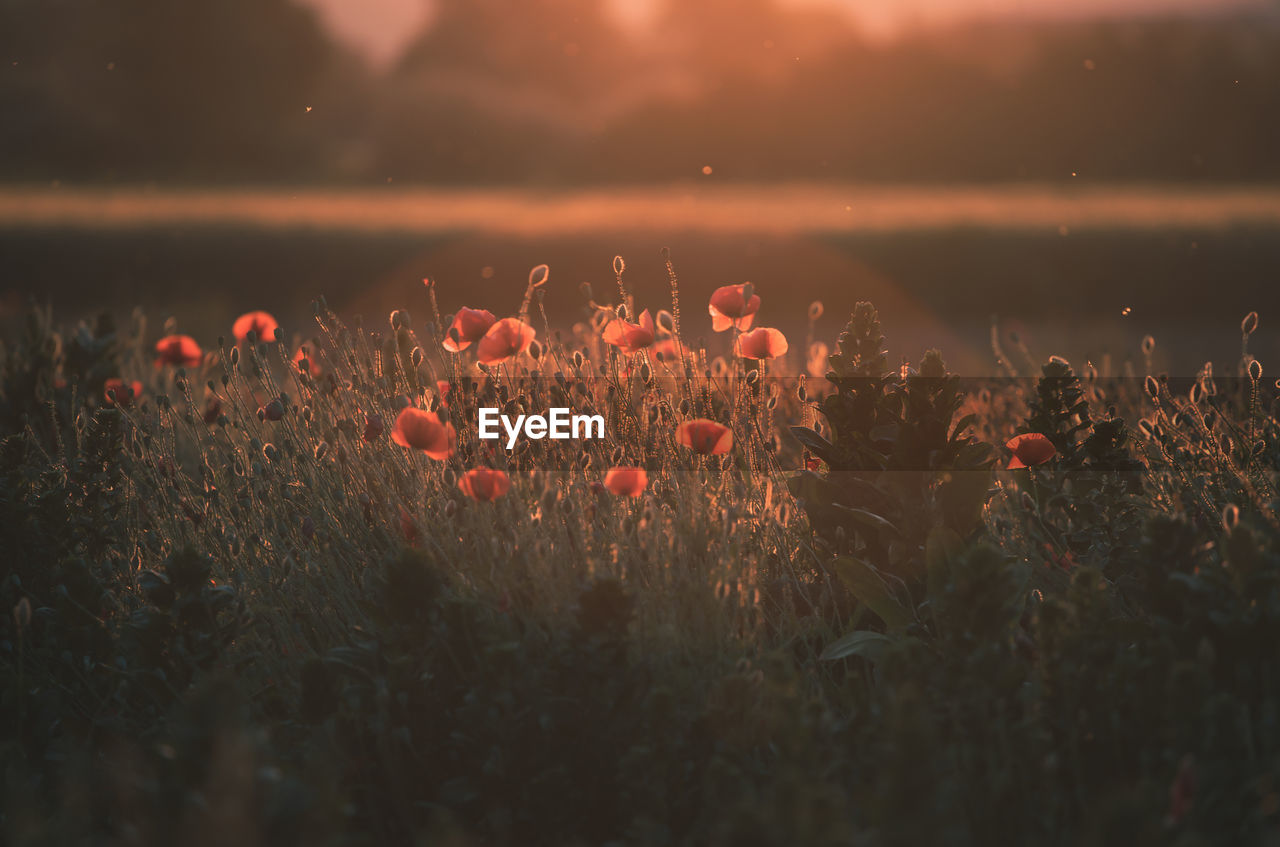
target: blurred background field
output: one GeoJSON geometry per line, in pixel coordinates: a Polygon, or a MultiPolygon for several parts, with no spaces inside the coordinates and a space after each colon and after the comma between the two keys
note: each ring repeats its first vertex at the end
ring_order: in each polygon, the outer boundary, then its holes
{"type": "Polygon", "coordinates": [[[609,280],[612,255],[626,255],[639,296],[666,290],[657,248],[671,246],[689,296],[750,279],[773,304],[780,327],[801,326],[810,299],[824,300],[832,334],[858,298],[879,302],[903,356],[941,338],[955,367],[972,374],[991,371],[990,322],[1023,337],[1034,353],[1121,363],[1151,333],[1159,367],[1192,374],[1206,353],[1230,361],[1238,316],[1253,308],[1273,315],[1280,235],[1280,9],[1273,1],[1165,0],[1060,4],[990,0],[698,0],[530,0],[266,0],[172,4],[148,0],[8,0],[0,12],[0,315],[10,323],[29,295],[52,303],[64,319],[144,304],[199,334],[214,334],[244,308],[267,307],[297,329],[309,321],[306,302],[321,293],[340,311],[378,314],[410,302],[423,275],[437,277],[444,309],[470,304],[479,285],[517,292],[529,267],[548,261],[555,277],[546,301],[557,321],[580,316],[579,282],[609,280]]]}

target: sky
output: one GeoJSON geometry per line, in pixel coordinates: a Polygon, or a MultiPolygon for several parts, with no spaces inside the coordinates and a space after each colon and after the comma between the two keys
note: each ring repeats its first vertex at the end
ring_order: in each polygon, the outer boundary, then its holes
{"type": "MultiPolygon", "coordinates": [[[[1274,0],[894,0],[780,0],[785,3],[831,5],[846,11],[854,21],[873,32],[886,35],[916,23],[938,24],[968,17],[1064,17],[1119,16],[1168,13],[1184,14],[1211,13],[1276,5],[1274,0]]],[[[300,0],[303,4],[316,8],[332,33],[376,64],[390,63],[429,21],[430,0],[300,0]]],[[[646,10],[654,0],[609,0],[624,18],[643,26],[646,10]]]]}

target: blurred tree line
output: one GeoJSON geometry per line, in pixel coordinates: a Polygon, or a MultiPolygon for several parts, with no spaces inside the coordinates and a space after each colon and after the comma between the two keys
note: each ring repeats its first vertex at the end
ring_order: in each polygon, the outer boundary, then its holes
{"type": "Polygon", "coordinates": [[[1280,168],[1280,28],[1271,20],[1218,19],[1035,25],[987,23],[909,33],[894,41],[867,40],[832,12],[807,7],[782,9],[772,0],[670,0],[643,34],[625,29],[594,0],[436,0],[432,22],[392,68],[375,72],[335,43],[310,11],[282,0],[0,0],[0,178],[12,181],[320,182],[579,183],[693,178],[709,163],[719,179],[928,180],[1096,179],[1245,180],[1276,178],[1280,168]]]}

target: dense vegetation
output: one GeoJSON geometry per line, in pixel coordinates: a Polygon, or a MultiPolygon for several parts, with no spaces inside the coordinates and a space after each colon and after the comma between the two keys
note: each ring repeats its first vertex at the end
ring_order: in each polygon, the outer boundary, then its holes
{"type": "Polygon", "coordinates": [[[939,352],[893,366],[873,306],[859,303],[833,349],[814,337],[796,345],[756,321],[778,313],[779,293],[728,285],[711,299],[711,331],[701,303],[680,308],[678,279],[668,263],[671,307],[641,302],[617,259],[617,296],[584,290],[590,320],[557,331],[540,310],[547,269],[535,269],[520,306],[502,321],[480,308],[439,316],[430,285],[426,323],[399,309],[384,328],[348,327],[320,300],[311,337],[287,335],[267,313],[248,313],[209,351],[168,325],[160,342],[141,315],[62,329],[38,308],[4,344],[0,392],[0,644],[4,835],[9,843],[231,843],[724,844],[1263,843],[1276,836],[1280,801],[1280,530],[1274,509],[1280,453],[1272,390],[1248,349],[1258,316],[1244,318],[1241,360],[1190,379],[1113,375],[1051,359],[1029,375],[1020,350],[995,350],[1008,377],[977,382],[951,376],[939,352]],[[606,416],[604,441],[527,441],[509,453],[474,438],[477,406],[530,411],[557,404],[606,416]]]}

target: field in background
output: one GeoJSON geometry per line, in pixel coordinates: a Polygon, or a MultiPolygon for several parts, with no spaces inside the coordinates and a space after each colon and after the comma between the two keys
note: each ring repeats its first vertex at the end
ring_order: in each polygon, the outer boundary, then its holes
{"type": "MultiPolygon", "coordinates": [[[[142,305],[153,315],[169,314],[196,335],[215,334],[245,308],[266,307],[303,335],[314,332],[307,302],[322,293],[340,313],[381,317],[392,308],[408,305],[422,321],[428,317],[419,279],[434,276],[444,311],[479,302],[517,304],[529,267],[547,261],[553,270],[545,301],[553,322],[570,322],[584,315],[580,282],[612,286],[612,256],[626,257],[629,279],[643,305],[661,309],[669,296],[658,248],[670,246],[688,302],[702,302],[717,285],[751,280],[770,305],[773,323],[786,331],[802,332],[810,300],[822,299],[827,311],[818,331],[830,342],[857,299],[871,299],[881,307],[892,355],[917,358],[926,346],[941,345],[954,369],[974,376],[994,372],[989,338],[993,315],[1005,333],[1019,333],[1037,357],[1058,354],[1120,369],[1148,333],[1156,338],[1155,366],[1183,374],[1194,373],[1207,355],[1226,365],[1239,353],[1236,327],[1243,313],[1256,308],[1267,322],[1280,308],[1273,281],[1280,276],[1280,190],[1129,188],[885,189],[693,186],[577,193],[524,190],[333,192],[306,190],[187,192],[33,189],[0,191],[0,313],[12,320],[28,295],[53,304],[62,319],[142,305]]],[[[1255,341],[1262,356],[1273,351],[1265,331],[1255,341]]]]}

